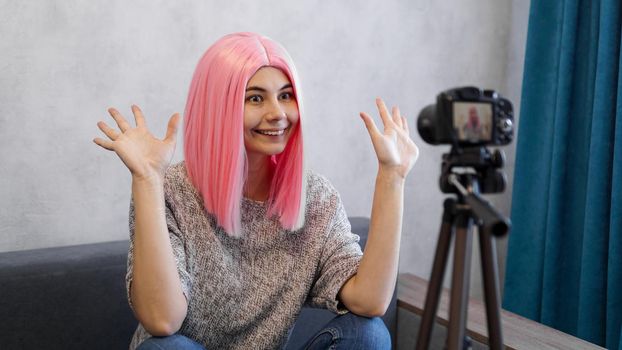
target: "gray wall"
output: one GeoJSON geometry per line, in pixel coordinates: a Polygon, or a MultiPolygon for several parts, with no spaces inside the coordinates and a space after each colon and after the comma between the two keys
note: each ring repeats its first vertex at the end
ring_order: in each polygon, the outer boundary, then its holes
{"type": "MultiPolygon", "coordinates": [[[[467,84],[495,89],[519,102],[527,2],[515,0],[432,0],[340,1],[135,1],[2,1],[0,20],[0,197],[0,251],[8,251],[125,239],[127,235],[127,212],[130,193],[130,174],[114,154],[101,149],[90,141],[101,134],[95,125],[98,120],[111,121],[105,110],[113,105],[130,117],[130,103],[141,105],[156,136],[164,134],[166,121],[173,112],[183,112],[187,89],[197,60],[210,44],[223,35],[235,31],[255,31],[270,36],[288,48],[297,65],[304,88],[309,164],[332,180],[339,189],[349,215],[369,216],[377,162],[366,131],[358,115],[359,111],[375,112],[374,96],[381,96],[390,104],[398,104],[409,119],[413,130],[418,112],[443,89],[467,84]]],[[[428,276],[435,245],[443,198],[437,187],[441,155],[448,147],[427,146],[414,131],[412,135],[422,154],[407,182],[400,271],[428,276]]],[[[509,213],[510,192],[494,197],[494,201],[505,214],[509,213]]],[[[513,173],[513,146],[507,148],[509,177],[513,173]]],[[[178,146],[175,161],[181,160],[182,152],[178,146]]]]}

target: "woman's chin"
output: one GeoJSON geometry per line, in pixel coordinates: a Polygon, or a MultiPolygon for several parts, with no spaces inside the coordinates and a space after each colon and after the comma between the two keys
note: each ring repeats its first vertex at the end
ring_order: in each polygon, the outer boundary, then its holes
{"type": "Polygon", "coordinates": [[[280,154],[285,150],[285,146],[272,146],[270,147],[265,147],[249,149],[247,148],[246,150],[248,155],[263,156],[271,156],[280,154]]]}

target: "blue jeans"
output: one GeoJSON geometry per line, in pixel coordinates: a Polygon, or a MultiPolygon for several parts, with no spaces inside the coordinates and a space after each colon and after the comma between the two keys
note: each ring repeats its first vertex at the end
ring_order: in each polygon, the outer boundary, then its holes
{"type": "Polygon", "coordinates": [[[345,349],[378,350],[391,349],[391,336],[383,321],[379,317],[369,318],[356,315],[352,313],[348,313],[334,318],[327,324],[302,347],[306,350],[345,349]]]}
{"type": "Polygon", "coordinates": [[[206,350],[203,346],[187,337],[179,334],[175,334],[170,336],[164,337],[152,337],[147,339],[140,344],[135,350],[171,350],[175,349],[192,350],[206,350]]]}
{"type": "MultiPolygon", "coordinates": [[[[361,349],[359,350],[371,349],[376,350],[391,349],[391,337],[386,327],[380,318],[368,318],[355,315],[351,313],[335,317],[307,342],[303,349],[307,350],[346,349],[361,349]]],[[[196,350],[206,350],[201,345],[186,337],[178,334],[167,337],[153,337],[148,339],[141,343],[137,350],[164,350],[173,349],[196,350]]]]}

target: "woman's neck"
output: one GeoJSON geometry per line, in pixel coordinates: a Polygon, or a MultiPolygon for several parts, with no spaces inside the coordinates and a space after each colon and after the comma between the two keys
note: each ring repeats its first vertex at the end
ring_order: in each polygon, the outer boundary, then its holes
{"type": "Polygon", "coordinates": [[[270,160],[270,157],[263,155],[255,155],[247,154],[248,164],[248,176],[244,188],[244,197],[257,201],[266,201],[268,198],[273,175],[273,167],[270,160]]]}

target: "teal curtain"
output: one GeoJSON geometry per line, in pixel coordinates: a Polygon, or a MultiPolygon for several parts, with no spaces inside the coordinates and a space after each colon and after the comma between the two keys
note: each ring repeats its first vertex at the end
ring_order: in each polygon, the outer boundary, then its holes
{"type": "Polygon", "coordinates": [[[529,20],[518,135],[511,217],[514,226],[509,238],[503,308],[610,349],[622,349],[620,336],[622,324],[622,112],[621,5],[619,0],[532,0],[529,20]]]}

